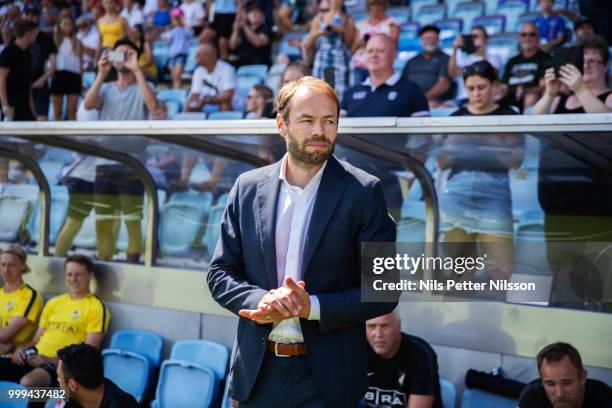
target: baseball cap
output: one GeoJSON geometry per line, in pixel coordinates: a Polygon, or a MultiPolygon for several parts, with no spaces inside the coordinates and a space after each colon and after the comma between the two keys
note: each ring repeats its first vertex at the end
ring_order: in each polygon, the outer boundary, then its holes
{"type": "Polygon", "coordinates": [[[26,266],[26,268],[24,272],[25,273],[30,271],[30,269],[27,265],[27,254],[20,245],[14,244],[10,244],[10,245],[1,251],[0,250],[0,255],[3,254],[8,253],[13,255],[16,256],[22,260],[22,261],[26,266]]]}
{"type": "Polygon", "coordinates": [[[174,18],[180,18],[184,17],[184,13],[182,9],[180,7],[176,7],[171,10],[171,17],[174,18]]]}

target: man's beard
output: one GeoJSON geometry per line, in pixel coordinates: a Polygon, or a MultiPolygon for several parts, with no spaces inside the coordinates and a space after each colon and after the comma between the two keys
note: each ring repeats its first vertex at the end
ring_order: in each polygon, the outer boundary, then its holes
{"type": "Polygon", "coordinates": [[[335,148],[335,142],[332,142],[324,136],[318,137],[308,137],[301,145],[288,131],[288,136],[287,149],[292,158],[298,162],[309,166],[322,164],[332,156],[335,148]],[[322,151],[306,152],[306,144],[311,142],[322,142],[326,143],[328,147],[328,151],[322,151]]]}

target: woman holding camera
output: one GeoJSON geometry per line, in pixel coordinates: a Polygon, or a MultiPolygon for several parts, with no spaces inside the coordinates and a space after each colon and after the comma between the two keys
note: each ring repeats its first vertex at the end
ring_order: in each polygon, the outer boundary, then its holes
{"type": "Polygon", "coordinates": [[[0,253],[0,274],[4,282],[4,286],[0,291],[0,354],[8,353],[30,341],[36,329],[43,305],[41,294],[23,282],[23,274],[30,271],[27,262],[27,253],[18,245],[11,245],[0,253]]]}
{"type": "Polygon", "coordinates": [[[608,71],[609,51],[606,41],[600,35],[586,35],[579,39],[577,46],[583,48],[583,66],[584,74],[582,74],[577,67],[571,64],[565,64],[561,66],[557,75],[554,68],[547,69],[545,73],[545,93],[534,106],[532,114],[608,113],[612,111],[612,90],[607,86],[606,77],[608,71]],[[566,87],[571,93],[567,94],[562,92],[562,87],[566,87]]]}

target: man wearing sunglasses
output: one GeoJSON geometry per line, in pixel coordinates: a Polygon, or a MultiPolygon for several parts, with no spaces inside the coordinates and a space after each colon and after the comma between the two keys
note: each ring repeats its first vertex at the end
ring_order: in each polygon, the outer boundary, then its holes
{"type": "Polygon", "coordinates": [[[499,91],[495,99],[502,102],[519,107],[522,111],[523,109],[534,105],[541,96],[544,89],[544,85],[543,81],[545,69],[552,64],[550,55],[539,49],[539,33],[537,28],[533,22],[524,23],[520,28],[519,35],[520,53],[509,60],[505,67],[501,82],[498,88],[499,91]]]}

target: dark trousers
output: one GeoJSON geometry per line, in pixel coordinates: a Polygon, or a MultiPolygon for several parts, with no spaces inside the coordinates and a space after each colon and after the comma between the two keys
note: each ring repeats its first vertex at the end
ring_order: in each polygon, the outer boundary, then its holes
{"type": "Polygon", "coordinates": [[[9,381],[19,383],[21,378],[28,373],[34,369],[28,365],[20,366],[12,363],[12,360],[9,358],[0,358],[0,381],[9,381]]]}
{"type": "Polygon", "coordinates": [[[288,357],[277,357],[272,353],[266,352],[257,380],[248,400],[239,402],[240,408],[276,407],[291,408],[328,408],[314,382],[309,364],[306,356],[288,357]]]}

